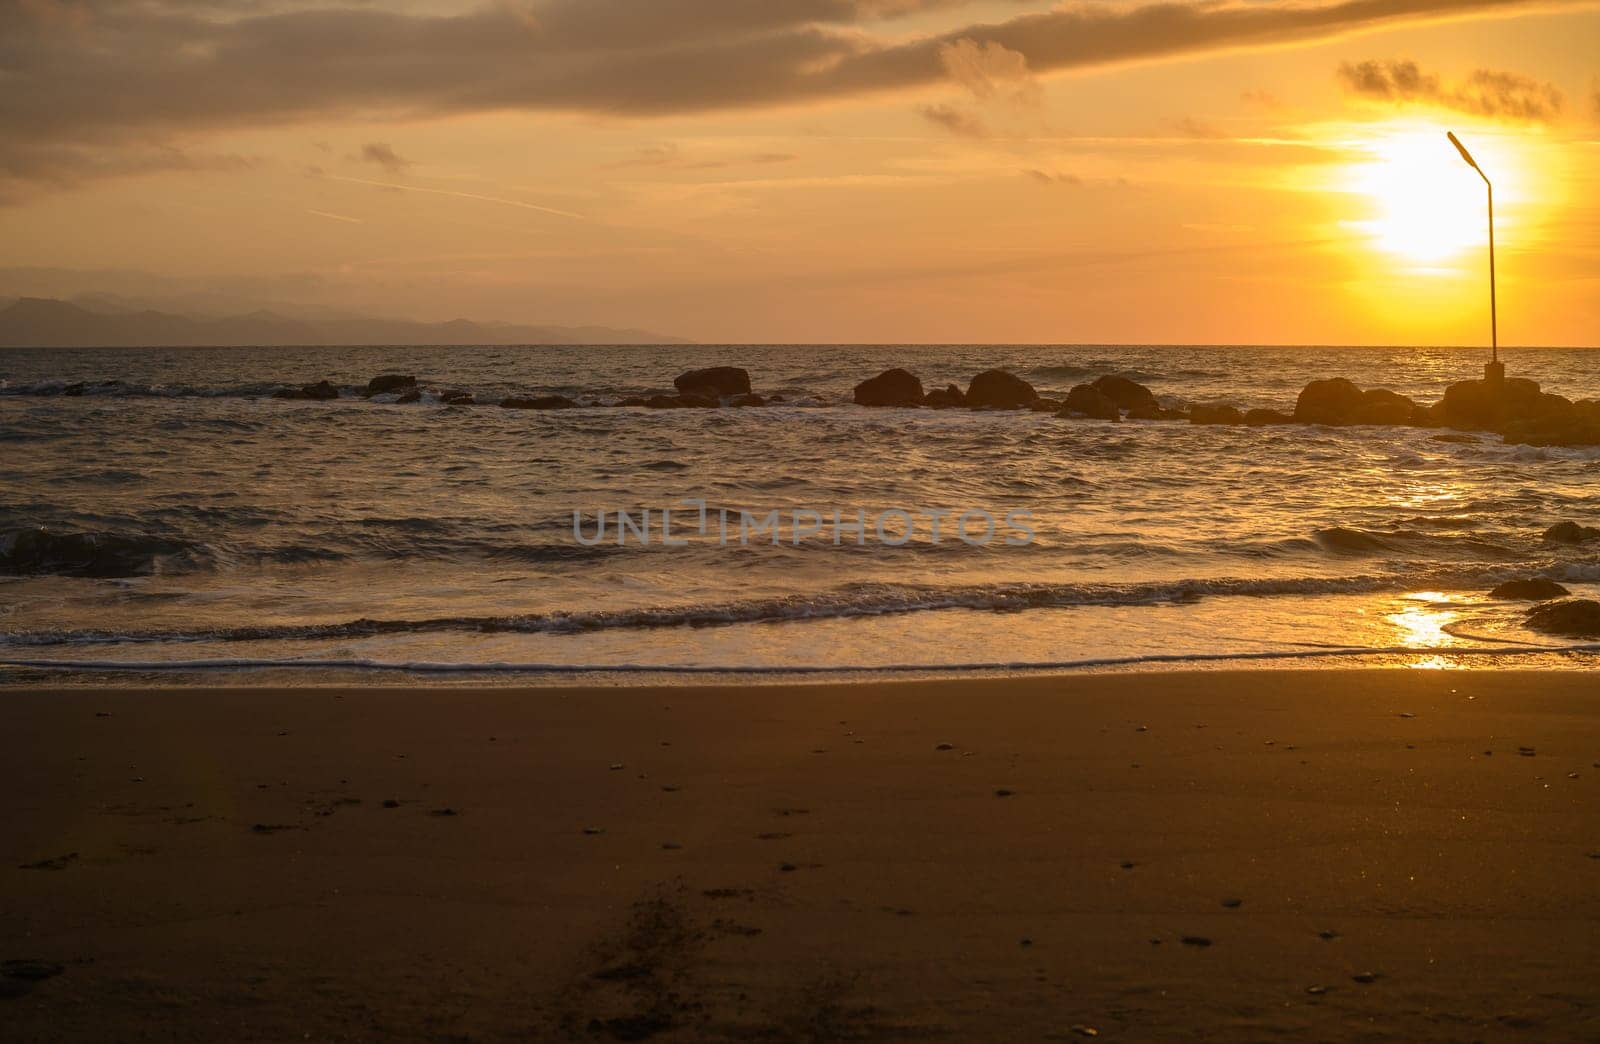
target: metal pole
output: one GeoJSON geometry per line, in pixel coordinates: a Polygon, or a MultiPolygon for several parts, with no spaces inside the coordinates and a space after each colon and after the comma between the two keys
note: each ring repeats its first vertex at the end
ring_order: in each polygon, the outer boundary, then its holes
{"type": "Polygon", "coordinates": [[[1494,218],[1492,184],[1480,169],[1479,174],[1484,177],[1488,190],[1489,250],[1490,267],[1491,299],[1492,355],[1493,361],[1498,362],[1497,308],[1496,295],[1494,218]]]}

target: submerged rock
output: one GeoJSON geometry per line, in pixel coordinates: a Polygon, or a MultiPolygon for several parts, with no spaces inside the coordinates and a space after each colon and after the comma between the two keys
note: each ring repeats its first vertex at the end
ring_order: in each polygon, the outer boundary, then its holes
{"type": "Polygon", "coordinates": [[[674,385],[680,393],[689,393],[716,398],[750,393],[752,389],[749,372],[741,367],[718,366],[689,371],[674,379],[674,385]]]}
{"type": "Polygon", "coordinates": [[[421,391],[414,387],[402,393],[395,401],[398,404],[412,404],[420,402],[421,398],[421,391]]]}
{"type": "Polygon", "coordinates": [[[315,384],[309,384],[296,388],[283,388],[274,393],[272,397],[277,399],[294,400],[324,401],[337,399],[339,395],[338,389],[325,379],[315,384]]]}
{"type": "Polygon", "coordinates": [[[441,404],[455,406],[462,405],[475,405],[475,400],[472,394],[459,391],[447,391],[439,395],[441,404]]]}
{"type": "Polygon", "coordinates": [[[766,401],[760,394],[749,393],[735,396],[730,400],[729,405],[738,408],[761,407],[766,406],[766,401]]]}
{"type": "Polygon", "coordinates": [[[522,397],[507,397],[501,401],[500,406],[506,409],[522,409],[545,410],[575,408],[578,404],[571,399],[560,395],[551,395],[530,398],[522,397]]]}
{"type": "Polygon", "coordinates": [[[958,386],[952,384],[943,389],[936,389],[929,392],[924,396],[923,404],[933,409],[943,409],[961,407],[966,404],[966,396],[958,386]]]}
{"type": "Polygon", "coordinates": [[[387,374],[378,376],[370,380],[364,392],[364,396],[369,398],[377,395],[417,388],[417,377],[410,375],[387,374]]]}
{"type": "Polygon", "coordinates": [[[1257,408],[1244,412],[1243,421],[1246,425],[1254,427],[1284,425],[1294,423],[1294,417],[1277,410],[1257,408]]]}
{"type": "Polygon", "coordinates": [[[1600,638],[1600,601],[1584,599],[1575,599],[1541,605],[1529,611],[1525,622],[1530,628],[1545,633],[1564,636],[1600,638]]]}
{"type": "Polygon", "coordinates": [[[1061,410],[1064,405],[1062,401],[1045,397],[1040,397],[1032,402],[1028,407],[1032,412],[1049,413],[1054,414],[1061,410]]]}
{"type": "Polygon", "coordinates": [[[1149,388],[1130,379],[1119,375],[1105,375],[1092,382],[1092,387],[1122,409],[1130,410],[1139,407],[1157,406],[1157,402],[1154,394],[1149,388]]]}
{"type": "Polygon", "coordinates": [[[1059,416],[1079,415],[1093,419],[1110,420],[1120,420],[1120,412],[1117,402],[1094,385],[1088,384],[1080,384],[1070,389],[1059,416]]]}
{"type": "Polygon", "coordinates": [[[1130,408],[1126,415],[1129,420],[1179,421],[1188,420],[1188,414],[1181,410],[1164,408],[1155,403],[1130,408]]]}
{"type": "Polygon", "coordinates": [[[1245,416],[1235,407],[1230,405],[1211,406],[1205,405],[1197,405],[1190,408],[1189,419],[1191,424],[1208,425],[1243,425],[1245,416]]]}
{"type": "Polygon", "coordinates": [[[965,405],[972,409],[990,408],[1003,409],[1016,409],[1026,407],[1039,398],[1033,386],[1021,378],[1003,370],[988,370],[976,375],[971,382],[965,396],[965,405]]]}
{"type": "Polygon", "coordinates": [[[1600,539],[1600,528],[1583,526],[1575,522],[1567,521],[1552,526],[1543,533],[1542,538],[1545,542],[1576,545],[1600,539]]]}
{"type": "Polygon", "coordinates": [[[902,368],[892,368],[854,387],[854,402],[859,405],[873,407],[906,407],[920,404],[924,397],[922,382],[916,375],[902,368]]]}
{"type": "Polygon", "coordinates": [[[1531,578],[1508,581],[1497,586],[1490,591],[1490,597],[1511,600],[1545,601],[1570,595],[1570,591],[1559,583],[1545,578],[1531,578]]]}

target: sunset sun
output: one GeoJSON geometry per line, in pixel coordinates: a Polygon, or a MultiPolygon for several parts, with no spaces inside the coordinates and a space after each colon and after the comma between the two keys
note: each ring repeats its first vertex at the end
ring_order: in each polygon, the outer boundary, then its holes
{"type": "MultiPolygon", "coordinates": [[[[1346,189],[1365,201],[1370,217],[1349,222],[1368,236],[1374,247],[1403,263],[1423,267],[1452,262],[1471,250],[1486,247],[1485,188],[1479,176],[1463,163],[1439,126],[1408,125],[1387,129],[1355,148],[1361,158],[1345,171],[1346,189]]],[[[1516,167],[1491,138],[1480,137],[1473,142],[1476,154],[1495,179],[1500,228],[1505,229],[1504,205],[1517,199],[1516,167]]]]}

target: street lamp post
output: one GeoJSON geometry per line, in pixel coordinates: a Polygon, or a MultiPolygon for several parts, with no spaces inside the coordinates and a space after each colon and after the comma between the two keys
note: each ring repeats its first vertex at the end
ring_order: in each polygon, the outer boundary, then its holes
{"type": "Polygon", "coordinates": [[[1447,136],[1466,163],[1478,173],[1487,186],[1488,196],[1489,261],[1490,272],[1492,360],[1485,368],[1485,379],[1491,383],[1498,384],[1504,381],[1505,367],[1498,359],[1498,347],[1493,202],[1493,189],[1492,182],[1453,132],[1447,132],[1447,136]]]}

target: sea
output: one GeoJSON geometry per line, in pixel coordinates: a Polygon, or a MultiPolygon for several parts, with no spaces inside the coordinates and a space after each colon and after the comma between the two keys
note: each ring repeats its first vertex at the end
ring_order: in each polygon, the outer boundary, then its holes
{"type": "MultiPolygon", "coordinates": [[[[1595,668],[1596,645],[1530,631],[1526,604],[1489,596],[1504,579],[1550,577],[1580,597],[1600,597],[1600,544],[1554,545],[1541,535],[1560,521],[1600,526],[1600,449],[1538,448],[1406,427],[1244,427],[1068,419],[1036,412],[860,408],[853,385],[891,367],[909,368],[931,389],[1002,367],[1051,397],[1107,373],[1143,382],[1167,405],[1222,404],[1290,410],[1308,380],[1338,376],[1434,402],[1450,382],[1480,376],[1487,352],[1454,348],[949,345],[728,345],[77,349],[0,349],[0,684],[517,684],[1093,671],[1344,666],[1595,668]],[[619,399],[667,391],[682,371],[718,364],[747,368],[756,392],[783,402],[753,409],[619,409],[619,399]],[[378,374],[414,374],[425,394],[414,404],[361,392],[378,374]],[[334,401],[283,401],[272,391],[326,379],[342,389],[334,401]],[[560,411],[499,408],[508,396],[566,395],[585,405],[560,411]],[[479,405],[441,405],[441,391],[468,391],[479,405]]],[[[1511,372],[1573,399],[1600,395],[1600,351],[1515,348],[1501,353],[1511,372]]]]}

